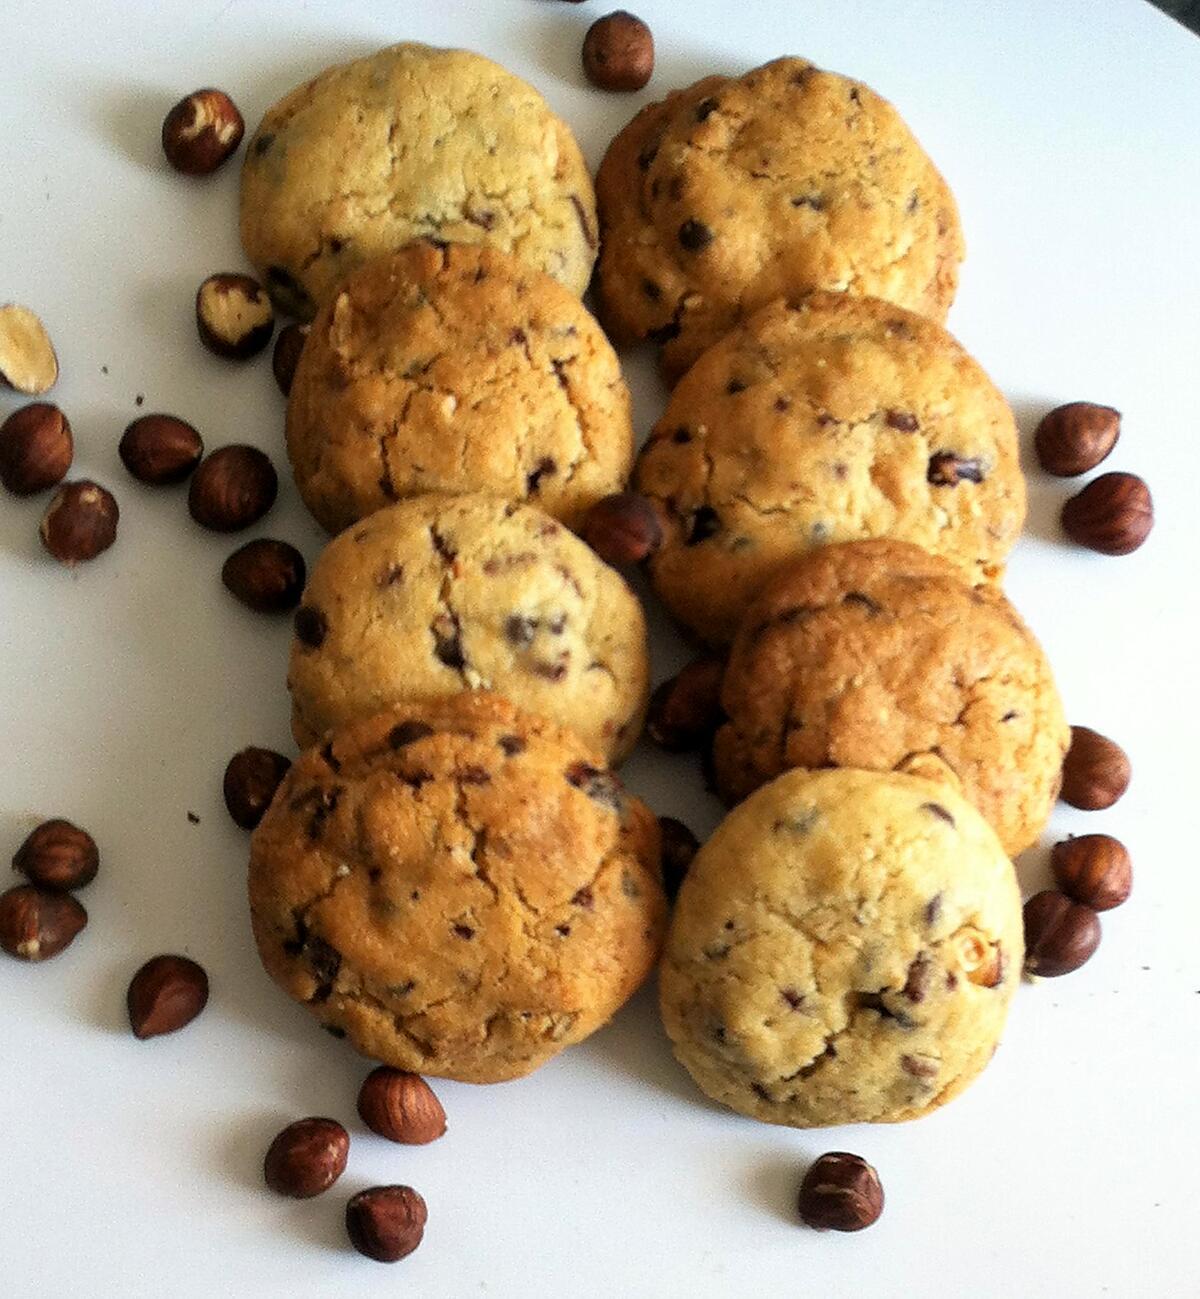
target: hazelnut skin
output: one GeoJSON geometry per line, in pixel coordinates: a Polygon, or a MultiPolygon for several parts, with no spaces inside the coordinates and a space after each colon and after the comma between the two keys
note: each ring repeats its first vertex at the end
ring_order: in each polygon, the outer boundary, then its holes
{"type": "Polygon", "coordinates": [[[396,1262],[413,1252],[421,1242],[427,1218],[427,1209],[424,1199],[412,1187],[401,1185],[371,1187],[355,1195],[347,1204],[345,1218],[348,1235],[355,1249],[365,1256],[380,1262],[396,1262]]]}
{"type": "Polygon", "coordinates": [[[45,549],[57,560],[68,567],[92,560],[109,548],[115,540],[119,518],[119,509],[115,499],[108,490],[89,480],[79,480],[63,484],[52,499],[41,521],[40,534],[45,549]]]}
{"type": "Polygon", "coordinates": [[[1111,909],[1124,903],[1130,895],[1132,886],[1132,869],[1129,853],[1120,841],[1106,834],[1090,834],[1070,838],[1055,845],[1051,854],[1051,867],[1061,890],[1073,899],[1099,912],[1111,909]]]}
{"type": "Polygon", "coordinates": [[[653,35],[646,23],[627,11],[620,10],[600,18],[589,28],[584,40],[581,57],[584,72],[590,82],[601,89],[625,92],[641,90],[650,80],[654,72],[655,52],[653,35]]]}
{"type": "Polygon", "coordinates": [[[200,463],[189,484],[188,508],[196,522],[213,531],[232,532],[248,527],[264,516],[274,504],[278,490],[277,474],[268,456],[256,447],[240,444],[231,444],[214,451],[200,463]]]}
{"type": "Polygon", "coordinates": [[[138,481],[151,485],[170,485],[182,482],[195,470],[203,455],[203,441],[195,428],[180,418],[168,414],[152,413],[136,418],[125,429],[118,447],[119,456],[129,473],[138,481]]]}
{"type": "Polygon", "coordinates": [[[361,1086],[357,1104],[358,1112],[364,1123],[375,1133],[397,1143],[412,1145],[427,1144],[443,1136],[446,1130],[446,1117],[442,1105],[426,1081],[418,1075],[382,1065],[368,1075],[361,1086]]]}
{"type": "Polygon", "coordinates": [[[1060,797],[1071,806],[1084,810],[1103,810],[1115,804],[1125,793],[1131,780],[1131,763],[1125,752],[1116,742],[1088,727],[1075,725],[1071,731],[1071,741],[1063,763],[1060,797]]]}
{"type": "Polygon", "coordinates": [[[1135,474],[1111,471],[1096,478],[1063,505],[1060,519],[1065,533],[1080,545],[1109,556],[1125,556],[1140,548],[1152,531],[1154,519],[1152,498],[1147,484],[1135,474]]]}
{"type": "Polygon", "coordinates": [[[582,532],[583,538],[605,562],[615,567],[640,563],[654,554],[662,546],[664,531],[658,507],[648,499],[632,492],[623,492],[604,497],[592,506],[585,520],[582,532]]]}
{"type": "Polygon", "coordinates": [[[1047,472],[1060,477],[1073,477],[1084,473],[1100,464],[1113,451],[1120,434],[1121,414],[1113,408],[1088,402],[1073,402],[1055,408],[1042,418],[1035,432],[1035,448],[1039,462],[1047,472]]]}
{"type": "Polygon", "coordinates": [[[883,1189],[876,1170],[859,1156],[844,1152],[831,1152],[821,1156],[808,1170],[802,1182],[798,1199],[799,1215],[806,1224],[818,1230],[858,1231],[870,1226],[881,1216],[884,1203],[883,1189]]]}
{"type": "Polygon", "coordinates": [[[150,959],[134,975],[127,991],[127,1009],[131,1027],[135,1037],[142,1040],[174,1032],[187,1025],[201,1013],[207,1003],[209,992],[208,978],[202,967],[191,959],[181,955],[163,954],[150,959]]]}
{"type": "Polygon", "coordinates": [[[84,887],[95,878],[99,867],[99,852],[92,836],[67,820],[53,819],[42,823],[26,838],[13,858],[13,867],[41,889],[68,891],[84,887]]]}
{"type": "Polygon", "coordinates": [[[1046,889],[1032,896],[1024,905],[1025,953],[1025,970],[1031,974],[1044,977],[1057,977],[1077,970],[1094,954],[1100,942],[1101,930],[1099,918],[1093,909],[1075,901],[1056,889],[1046,889]]]}
{"type": "Polygon", "coordinates": [[[168,162],[179,172],[194,176],[211,174],[236,151],[244,135],[244,119],[228,93],[212,88],[203,88],[190,93],[173,106],[164,119],[161,134],[162,147],[168,162]]]}
{"type": "Polygon", "coordinates": [[[38,962],[50,959],[64,951],[88,924],[87,912],[77,900],[67,893],[42,889],[31,884],[14,887],[0,895],[0,948],[12,956],[30,962],[38,962]]]}
{"type": "Polygon", "coordinates": [[[0,481],[7,490],[19,496],[31,495],[56,485],[66,476],[73,458],[73,438],[69,422],[61,410],[51,403],[36,402],[14,411],[0,426],[0,481]]]}
{"type": "Polygon", "coordinates": [[[330,1118],[311,1117],[296,1121],[282,1130],[272,1142],[264,1158],[264,1181],[273,1192],[290,1198],[303,1199],[315,1197],[330,1188],[344,1172],[347,1162],[350,1136],[342,1124],[330,1118]]]}

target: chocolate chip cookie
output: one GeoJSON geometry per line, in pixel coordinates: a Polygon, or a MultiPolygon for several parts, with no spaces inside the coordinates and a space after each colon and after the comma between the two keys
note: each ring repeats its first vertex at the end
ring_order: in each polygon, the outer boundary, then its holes
{"type": "Polygon", "coordinates": [[[863,84],[819,69],[801,58],[781,58],[737,78],[711,77],[642,110],[612,143],[596,178],[603,239],[598,278],[603,320],[612,336],[623,343],[646,338],[661,343],[663,372],[672,380],[745,315],[778,297],[822,289],[877,296],[941,321],[954,296],[963,247],[955,201],[944,181],[893,107],[863,84]]]}
{"type": "Polygon", "coordinates": [[[1003,397],[977,363],[942,327],[879,300],[839,294],[815,294],[795,303],[777,301],[750,317],[701,358],[677,388],[636,464],[635,487],[663,505],[668,522],[664,546],[650,563],[655,588],[675,617],[711,644],[729,643],[746,604],[771,575],[798,555],[828,542],[882,536],[908,539],[955,562],[971,581],[998,579],[1025,517],[1025,491],[1014,419],[1003,397]]]}
{"type": "Polygon", "coordinates": [[[629,395],[611,345],[577,297],[552,279],[493,249],[466,245],[438,245],[422,240],[362,268],[344,281],[313,323],[293,379],[287,410],[287,445],[297,485],[312,514],[332,532],[391,502],[426,491],[490,491],[511,500],[528,500],[575,527],[595,500],[622,489],[634,455],[629,395]]]}
{"type": "Polygon", "coordinates": [[[249,890],[254,935],[266,970],[288,993],[364,1054],[399,1068],[471,1082],[495,1082],[522,1076],[604,1024],[644,980],[659,953],[667,908],[659,880],[657,822],[576,737],[491,695],[471,693],[391,710],[343,729],[294,763],[252,839],[249,890]]]}
{"type": "Polygon", "coordinates": [[[1021,901],[1013,868],[987,822],[954,791],[914,776],[835,770],[785,773],[734,810],[696,857],[678,895],[660,971],[661,1010],[675,1053],[707,1095],[752,1118],[797,1127],[904,1120],[925,1114],[960,1093],[989,1062],[1001,1034],[1023,960],[1021,901]]]}

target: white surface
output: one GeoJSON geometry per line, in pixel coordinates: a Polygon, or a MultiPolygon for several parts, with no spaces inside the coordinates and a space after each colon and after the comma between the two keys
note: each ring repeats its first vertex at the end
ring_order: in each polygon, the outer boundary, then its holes
{"type": "MultiPolygon", "coordinates": [[[[84,897],[92,923],[70,952],[45,967],[0,967],[0,1295],[93,1296],[594,1296],[1111,1296],[1163,1299],[1200,1294],[1195,1229],[1199,1198],[1200,875],[1195,862],[1197,348],[1200,334],[1200,44],[1138,0],[637,0],[658,37],[658,74],[644,96],[606,96],[585,87],[576,67],[582,30],[604,8],[531,0],[339,4],[0,0],[7,59],[0,85],[0,295],[40,310],[58,344],[64,373],[55,394],[77,433],[76,469],[114,487],[123,510],[116,548],[72,575],[41,554],[35,528],[45,500],[0,499],[0,854],[5,859],[39,817],[64,814],[92,829],[103,850],[102,874],[84,897]],[[671,1058],[647,992],[602,1033],[524,1082],[488,1089],[440,1084],[451,1132],[430,1149],[398,1150],[362,1131],[352,1105],[364,1064],[321,1032],[261,974],[249,937],[243,894],[246,839],[226,819],[218,788],[226,757],[250,741],[287,749],[286,626],[245,613],[219,586],[219,564],[238,541],[204,534],[188,520],[183,491],[141,489],[122,472],[115,446],[136,399],[195,421],[210,446],[247,439],[269,449],[282,471],[281,406],[266,357],[241,369],[206,355],[193,334],[191,295],[206,273],[242,266],[236,233],[237,163],[205,183],[166,170],[157,142],[164,110],[197,84],[228,88],[253,124],[279,93],[329,63],[403,37],[476,47],[530,78],[576,127],[592,162],[639,103],[713,70],[737,71],[787,51],[862,78],[896,101],[958,193],[970,249],[952,325],[1010,396],[1027,432],[1046,406],[1082,396],[1122,407],[1126,432],[1110,466],[1140,471],[1156,490],[1158,528],[1137,556],[1111,561],[1060,544],[1053,519],[1070,485],[1031,473],[1032,519],[1011,569],[1010,592],[1050,649],[1072,717],[1116,735],[1131,751],[1136,776],[1129,796],[1107,815],[1056,813],[1046,844],[1070,830],[1111,830],[1129,843],[1138,873],[1132,902],[1107,918],[1101,951],[1078,975],[1019,990],[1005,1045],[980,1083],[944,1111],[911,1125],[804,1133],[764,1127],[708,1106],[671,1058]],[[889,1199],[882,1222],[861,1236],[817,1235],[794,1224],[793,1196],[806,1161],[829,1148],[853,1148],[879,1166],[889,1199]],[[260,1187],[260,1154],[281,1123],[310,1113],[338,1115],[353,1131],[349,1171],[334,1192],[308,1204],[279,1201],[260,1187]],[[158,950],[188,951],[211,971],[211,1007],[187,1032],[144,1045],[128,1036],[122,1005],[130,971],[158,950]],[[425,1246],[391,1270],[360,1259],[345,1247],[340,1214],[348,1193],[380,1180],[415,1183],[431,1205],[425,1246]]],[[[643,754],[628,771],[655,806],[708,830],[716,815],[688,760],[643,754]]],[[[321,541],[287,482],[275,511],[251,535],[282,535],[315,556],[321,541]]],[[[644,428],[663,398],[642,357],[632,364],[644,428]]],[[[655,649],[659,677],[674,669],[683,651],[665,632],[655,649]]],[[[1044,878],[1044,849],[1021,863],[1027,887],[1044,878]]]]}

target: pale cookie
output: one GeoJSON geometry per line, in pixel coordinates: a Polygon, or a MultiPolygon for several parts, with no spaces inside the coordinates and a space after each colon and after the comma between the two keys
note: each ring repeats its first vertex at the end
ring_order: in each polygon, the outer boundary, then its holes
{"type": "Polygon", "coordinates": [[[908,775],[841,770],[785,773],[734,810],[698,854],[680,888],[659,977],[662,1015],[677,1056],[707,1095],[754,1119],[798,1127],[901,1120],[922,1116],[962,1091],[988,1063],[999,1040],[1024,959],[1021,902],[1014,870],[992,831],[970,804],[946,787],[908,775]]]}

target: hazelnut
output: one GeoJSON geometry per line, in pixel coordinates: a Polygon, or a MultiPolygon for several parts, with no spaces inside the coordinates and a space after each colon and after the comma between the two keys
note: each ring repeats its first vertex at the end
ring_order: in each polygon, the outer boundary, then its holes
{"type": "Polygon", "coordinates": [[[401,1185],[371,1187],[353,1196],[347,1204],[345,1217],[348,1236],[355,1249],[367,1257],[380,1262],[396,1262],[413,1252],[421,1242],[427,1218],[427,1209],[424,1199],[412,1187],[401,1185]]]}
{"type": "Polygon", "coordinates": [[[1061,516],[1062,528],[1071,539],[1088,548],[1107,555],[1122,556],[1137,550],[1145,541],[1153,526],[1153,505],[1149,488],[1142,479],[1130,473],[1111,472],[1099,476],[1063,505],[1061,516]]]}
{"type": "Polygon", "coordinates": [[[163,123],[161,136],[162,148],[170,165],[180,172],[194,176],[210,174],[235,152],[244,135],[244,121],[240,112],[230,97],[220,90],[204,87],[182,98],[168,113],[163,123]]]}
{"type": "Polygon", "coordinates": [[[650,81],[654,69],[655,53],[653,36],[647,24],[629,12],[621,10],[602,17],[592,24],[585,36],[582,49],[582,64],[585,75],[592,84],[602,89],[614,91],[638,91],[650,81]]]}
{"type": "Polygon", "coordinates": [[[1125,792],[1131,780],[1131,764],[1124,750],[1112,740],[1085,726],[1074,726],[1071,730],[1071,741],[1063,763],[1060,797],[1071,806],[1084,810],[1103,810],[1115,804],[1125,792]]]}
{"type": "Polygon", "coordinates": [[[0,380],[19,392],[31,395],[40,395],[50,389],[57,380],[59,369],[56,354],[44,327],[38,317],[27,308],[16,304],[0,305],[0,380]]]}
{"type": "Polygon", "coordinates": [[[615,566],[637,564],[650,557],[661,547],[664,535],[661,517],[657,506],[646,498],[630,491],[604,497],[591,507],[584,522],[582,537],[606,563],[615,566]]]}
{"type": "Polygon", "coordinates": [[[721,721],[720,689],[724,670],[724,660],[706,655],[687,665],[673,678],[660,684],[651,695],[647,720],[647,732],[655,742],[670,752],[683,752],[704,747],[721,721]]]}
{"type": "Polygon", "coordinates": [[[367,1127],[380,1136],[397,1143],[415,1145],[426,1144],[443,1136],[447,1128],[444,1109],[429,1085],[418,1075],[381,1065],[368,1074],[360,1089],[357,1103],[358,1113],[367,1127]]]}
{"type": "Polygon", "coordinates": [[[207,975],[200,965],[185,956],[164,954],[150,959],[133,976],[127,992],[127,1009],[132,1030],[135,1036],[142,1040],[176,1031],[189,1023],[199,1015],[207,1003],[209,992],[207,975]]]}
{"type": "Polygon", "coordinates": [[[1035,432],[1035,447],[1039,463],[1047,472],[1060,477],[1075,477],[1099,465],[1111,453],[1120,435],[1121,413],[1113,408],[1086,402],[1073,402],[1055,408],[1042,418],[1035,432]]]}
{"type": "Polygon", "coordinates": [[[264,1158],[264,1179],[271,1190],[281,1195],[298,1199],[312,1198],[324,1192],[335,1183],[345,1170],[349,1147],[349,1135],[342,1124],[330,1118],[312,1117],[294,1122],[282,1130],[272,1142],[264,1158]]]}
{"type": "Polygon", "coordinates": [[[699,842],[696,836],[683,822],[671,817],[659,817],[659,823],[662,841],[662,879],[664,889],[669,899],[674,899],[699,848],[699,842]]]}
{"type": "Polygon", "coordinates": [[[275,379],[281,391],[285,397],[289,394],[296,369],[309,332],[309,325],[292,322],[281,329],[277,337],[272,356],[272,368],[275,379]]]}
{"type": "Polygon", "coordinates": [[[1106,834],[1090,834],[1069,838],[1055,845],[1051,854],[1051,866],[1061,890],[1074,900],[1098,912],[1111,909],[1124,903],[1130,895],[1132,884],[1131,860],[1128,851],[1120,841],[1106,834]]]}
{"type": "Polygon", "coordinates": [[[214,451],[200,463],[189,485],[188,506],[193,518],[204,527],[221,532],[238,531],[255,523],[270,510],[276,499],[278,488],[277,474],[268,456],[257,448],[242,444],[231,444],[214,451]]]}
{"type": "Polygon", "coordinates": [[[58,561],[69,567],[91,560],[109,548],[115,540],[119,516],[116,500],[108,490],[89,480],[80,480],[63,484],[53,497],[40,523],[40,534],[44,547],[58,561]]]}
{"type": "Polygon", "coordinates": [[[1025,970],[1031,974],[1046,977],[1062,976],[1079,968],[1095,953],[1101,938],[1100,919],[1092,908],[1075,901],[1056,889],[1048,889],[1033,895],[1024,905],[1025,955],[1025,970]]]}
{"type": "Polygon", "coordinates": [[[118,452],[125,467],[135,479],[150,485],[167,485],[180,483],[190,475],[199,463],[203,454],[203,442],[196,429],[178,417],[154,412],[140,417],[127,426],[119,443],[118,452]]]}
{"type": "Polygon", "coordinates": [[[819,1157],[807,1171],[799,1191],[798,1206],[801,1219],[816,1230],[857,1231],[870,1226],[880,1218],[884,1203],[884,1193],[876,1170],[859,1156],[844,1152],[829,1152],[819,1157]]]}
{"type": "Polygon", "coordinates": [[[55,405],[40,402],[30,404],[15,411],[0,426],[0,481],[6,489],[17,495],[30,495],[54,486],[65,477],[73,458],[73,440],[70,425],[62,411],[55,405]]]}
{"type": "Polygon", "coordinates": [[[261,537],[246,544],[231,554],[222,566],[222,580],[227,589],[248,608],[260,613],[281,613],[290,611],[299,604],[306,580],[306,564],[298,549],[283,541],[261,537]]]}
{"type": "Polygon", "coordinates": [[[226,359],[245,360],[259,353],[270,340],[274,327],[274,312],[268,295],[259,283],[248,275],[236,273],[219,273],[205,279],[197,292],[195,305],[197,325],[201,340],[210,351],[226,359]]]}
{"type": "Polygon", "coordinates": [[[52,958],[66,949],[87,925],[88,915],[82,905],[70,894],[42,889],[32,885],[20,885],[0,894],[0,947],[11,956],[31,962],[38,962],[52,958]]]}
{"type": "Polygon", "coordinates": [[[226,806],[233,821],[242,828],[252,830],[259,824],[292,762],[286,757],[276,751],[250,746],[238,753],[228,762],[223,779],[223,793],[226,806]]]}
{"type": "Polygon", "coordinates": [[[95,842],[87,832],[63,819],[52,819],[42,823],[26,838],[13,858],[13,868],[25,875],[33,884],[44,889],[66,891],[84,887],[95,878],[99,865],[99,854],[95,842]]]}

